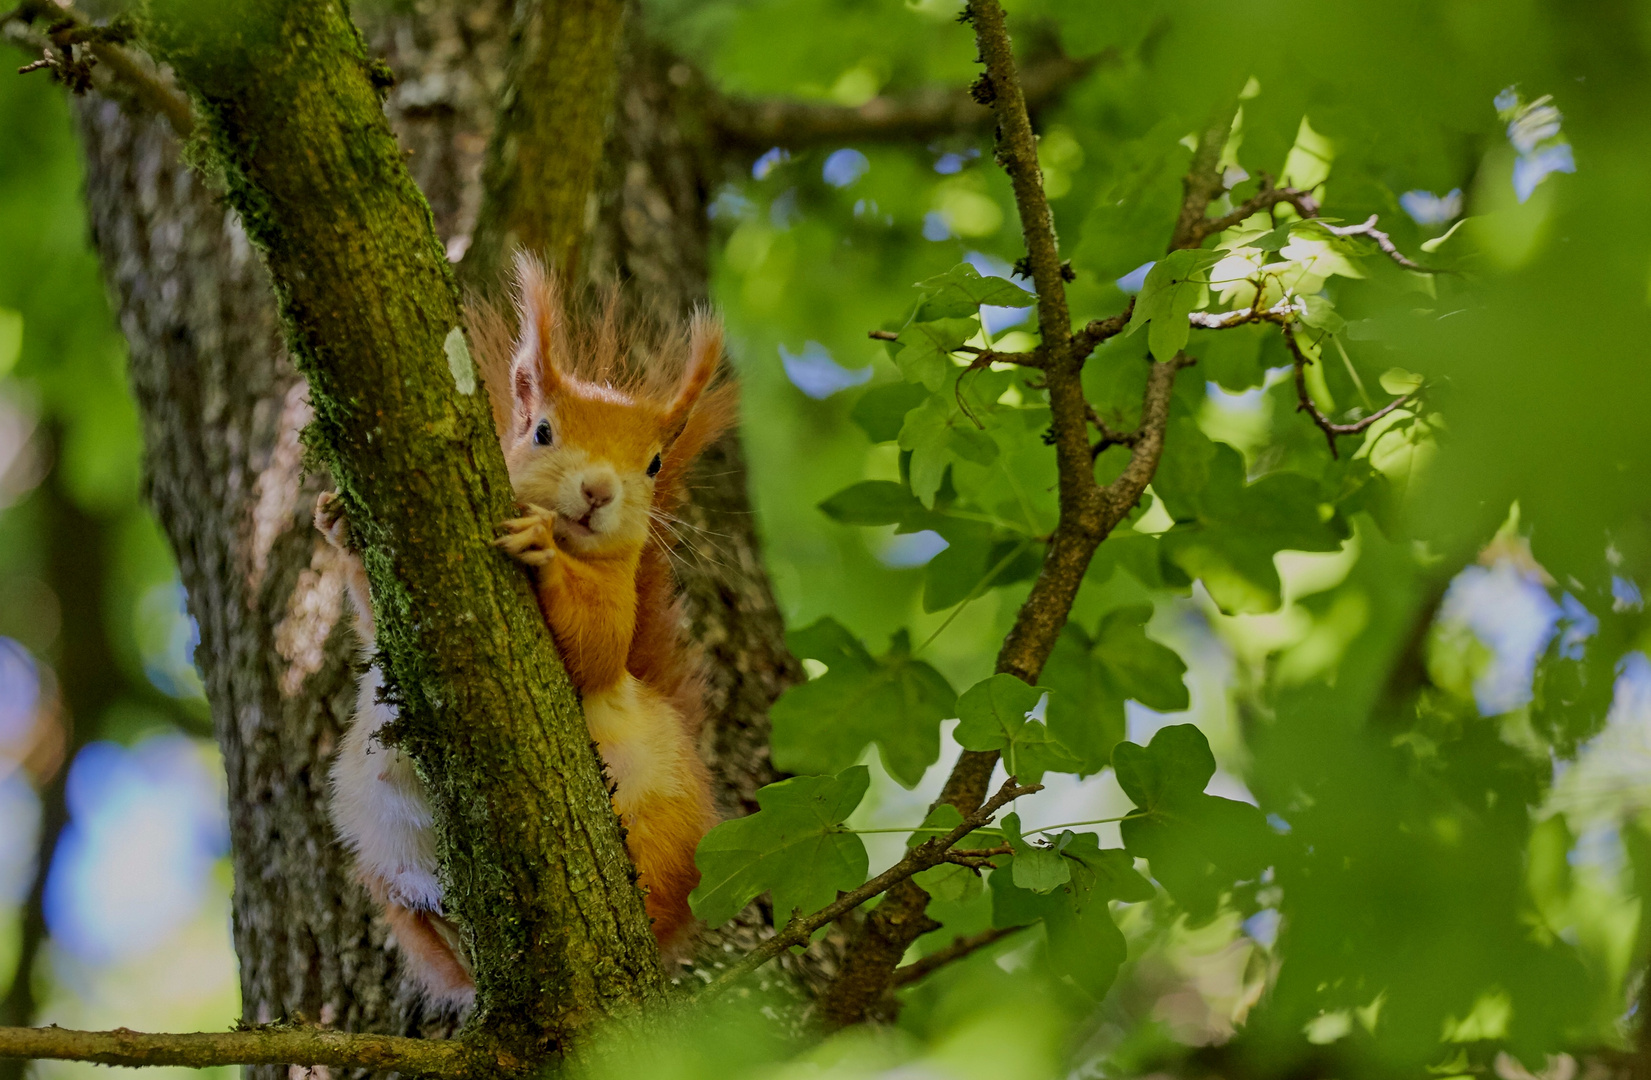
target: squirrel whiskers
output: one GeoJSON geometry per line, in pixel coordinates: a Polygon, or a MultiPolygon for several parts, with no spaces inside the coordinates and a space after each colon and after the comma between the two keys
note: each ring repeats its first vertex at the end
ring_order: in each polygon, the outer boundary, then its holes
{"type": "MultiPolygon", "coordinates": [[[[644,333],[623,318],[615,296],[594,319],[571,318],[555,279],[525,256],[517,261],[517,332],[497,310],[477,304],[470,313],[473,341],[517,500],[527,513],[501,524],[500,547],[533,570],[540,605],[571,679],[582,695],[588,728],[603,758],[656,938],[666,950],[680,943],[693,922],[686,898],[699,879],[693,850],[716,819],[709,776],[694,747],[705,709],[701,654],[687,640],[671,561],[676,513],[685,500],[689,467],[735,419],[733,387],[711,387],[721,365],[722,328],[708,313],[696,314],[683,334],[644,333]]],[[[362,675],[358,709],[333,768],[335,828],[356,856],[362,878],[382,905],[414,973],[433,1001],[463,1005],[473,996],[473,983],[454,927],[443,918],[428,804],[410,761],[375,737],[395,713],[378,700],[382,676],[375,666],[362,675]]],[[[364,647],[371,653],[373,622],[359,559],[350,558],[350,585],[364,647]]],[[[346,553],[350,542],[335,499],[322,496],[316,526],[346,553]]]]}

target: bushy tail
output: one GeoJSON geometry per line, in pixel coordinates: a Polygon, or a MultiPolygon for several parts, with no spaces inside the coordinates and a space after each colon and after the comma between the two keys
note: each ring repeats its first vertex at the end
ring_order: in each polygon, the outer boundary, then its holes
{"type": "Polygon", "coordinates": [[[432,911],[410,909],[388,899],[385,883],[369,876],[367,883],[369,890],[380,903],[406,963],[407,972],[432,1004],[455,1009],[465,1008],[473,1003],[475,995],[474,978],[457,929],[451,922],[432,911]]]}

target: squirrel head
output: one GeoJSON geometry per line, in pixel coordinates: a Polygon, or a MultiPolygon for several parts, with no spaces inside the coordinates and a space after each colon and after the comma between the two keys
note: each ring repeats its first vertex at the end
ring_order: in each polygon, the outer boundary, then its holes
{"type": "Polygon", "coordinates": [[[732,421],[732,388],[709,389],[721,363],[722,327],[706,312],[695,314],[684,335],[679,328],[649,349],[639,349],[635,329],[622,325],[617,295],[611,293],[600,317],[576,323],[569,318],[557,281],[536,260],[522,255],[516,260],[518,329],[507,372],[487,380],[516,500],[556,512],[555,537],[564,550],[590,557],[632,554],[645,544],[656,521],[663,523],[681,497],[688,464],[732,421]],[[643,355],[641,364],[627,363],[634,351],[643,355]]]}

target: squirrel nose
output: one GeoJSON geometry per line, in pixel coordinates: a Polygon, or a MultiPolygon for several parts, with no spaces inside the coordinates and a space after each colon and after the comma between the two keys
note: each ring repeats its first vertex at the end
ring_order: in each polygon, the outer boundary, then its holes
{"type": "Polygon", "coordinates": [[[589,507],[593,510],[600,509],[613,501],[615,494],[615,487],[613,479],[609,477],[596,477],[583,480],[581,486],[582,493],[589,507]]]}

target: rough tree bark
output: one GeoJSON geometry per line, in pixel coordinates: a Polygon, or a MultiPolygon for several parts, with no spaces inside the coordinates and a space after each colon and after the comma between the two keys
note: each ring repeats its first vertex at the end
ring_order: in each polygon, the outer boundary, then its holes
{"type": "MultiPolygon", "coordinates": [[[[434,1034],[450,1029],[450,1018],[423,1015],[397,977],[396,958],[333,837],[324,812],[326,766],[353,703],[350,640],[337,567],[308,526],[308,509],[327,479],[304,472],[296,433],[309,417],[303,384],[286,360],[267,282],[236,218],[179,159],[176,141],[164,121],[95,96],[77,102],[94,236],[131,350],[131,376],[144,421],[150,498],[172,542],[202,635],[201,662],[228,774],[236,881],[235,930],[246,1018],[301,1017],[346,1029],[434,1034]]],[[[632,37],[616,135],[609,145],[598,219],[585,264],[608,268],[666,307],[682,310],[705,296],[708,239],[703,208],[718,167],[698,129],[672,112],[683,93],[669,75],[671,60],[632,37]]],[[[737,442],[718,447],[697,488],[692,520],[718,543],[719,555],[684,566],[696,635],[713,654],[715,677],[707,747],[727,811],[738,812],[773,774],[766,757],[766,707],[795,671],[759,558],[737,442]]],[[[386,104],[445,241],[468,236],[480,207],[480,176],[509,28],[510,4],[426,2],[409,12],[363,12],[374,51],[386,56],[399,79],[386,104]]]]}

